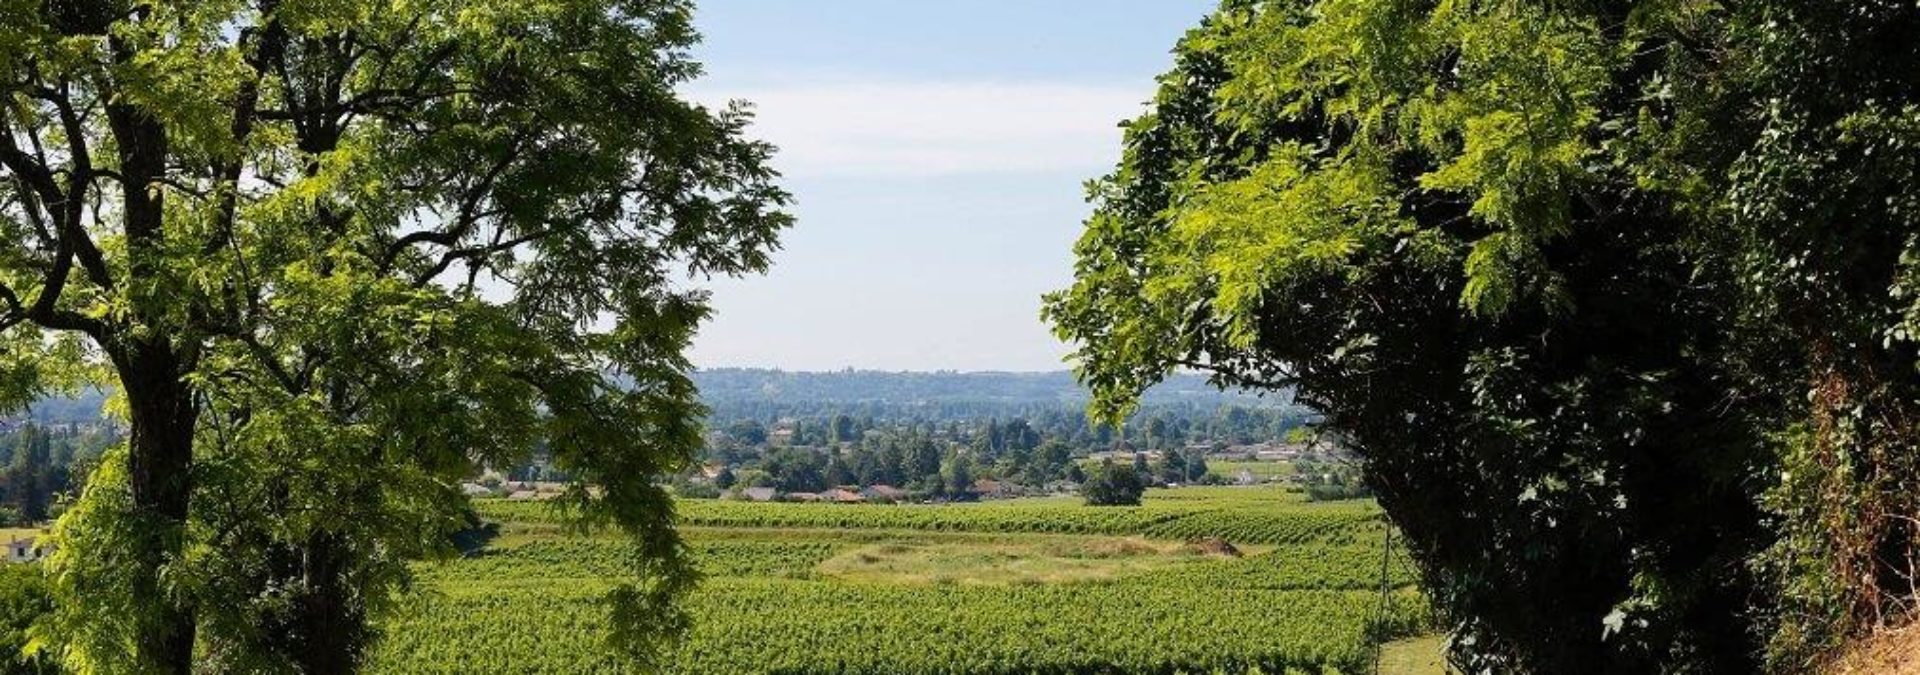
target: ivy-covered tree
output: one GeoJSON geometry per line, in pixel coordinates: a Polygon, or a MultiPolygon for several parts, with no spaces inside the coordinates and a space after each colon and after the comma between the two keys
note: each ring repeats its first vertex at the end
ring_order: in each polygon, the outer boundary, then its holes
{"type": "Polygon", "coordinates": [[[1095,412],[1120,420],[1143,388],[1181,368],[1212,372],[1220,383],[1290,390],[1365,459],[1366,478],[1422,565],[1426,586],[1456,630],[1456,660],[1469,671],[1650,672],[1668,668],[1750,673],[1760,660],[1755,619],[1769,610],[1749,561],[1770,539],[1753,488],[1774,462],[1766,444],[1780,396],[1741,388],[1750,338],[1727,313],[1741,298],[1705,179],[1748,139],[1737,94],[1713,80],[1729,77],[1727,16],[1711,2],[1451,3],[1280,0],[1231,2],[1182,40],[1150,111],[1128,125],[1121,166],[1090,188],[1095,210],[1078,245],[1075,285],[1048,297],[1044,312],[1062,338],[1077,342],[1079,376],[1096,390],[1095,412]]]}
{"type": "Polygon", "coordinates": [[[55,528],[60,550],[48,564],[55,606],[36,638],[69,667],[91,672],[349,671],[412,558],[444,554],[464,506],[454,482],[480,466],[520,466],[537,446],[575,483],[558,505],[585,525],[616,525],[640,548],[634,582],[609,594],[615,647],[645,659],[685,623],[673,603],[693,579],[672,529],[668,496],[649,479],[682,468],[700,444],[700,411],[682,351],[707,311],[706,296],[685,280],[761,271],[787,220],[766,145],[744,139],[745,111],[690,104],[676,90],[700,70],[684,53],[696,38],[683,0],[382,2],[84,0],[0,5],[0,311],[5,404],[92,379],[115,387],[131,433],[55,528]]]}
{"type": "Polygon", "coordinates": [[[1734,4],[1727,20],[1727,82],[1711,73],[1687,83],[1724,94],[1707,102],[1737,112],[1750,127],[1723,161],[1699,168],[1698,188],[1727,226],[1726,266],[1742,285],[1736,320],[1755,347],[1740,355],[1745,387],[1729,394],[1777,393],[1781,412],[1772,440],[1781,462],[1762,500],[1780,537],[1758,561],[1766,596],[1777,600],[1778,610],[1763,616],[1769,664],[1782,671],[1809,671],[1845,639],[1865,630],[1913,621],[1920,610],[1914,589],[1920,546],[1920,407],[1920,8],[1911,3],[1877,0],[1853,3],[1785,2],[1734,4]]]}

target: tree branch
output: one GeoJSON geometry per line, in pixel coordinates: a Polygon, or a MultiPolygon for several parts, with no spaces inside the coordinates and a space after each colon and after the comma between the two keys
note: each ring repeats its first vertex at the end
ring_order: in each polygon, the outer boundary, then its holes
{"type": "MultiPolygon", "coordinates": [[[[107,338],[108,328],[103,322],[68,310],[50,309],[40,310],[37,302],[35,307],[24,306],[16,292],[4,283],[0,283],[0,301],[6,305],[8,314],[0,318],[0,329],[9,328],[23,320],[30,320],[39,325],[50,329],[79,331],[99,341],[107,338]]],[[[44,290],[42,296],[47,296],[44,290]]]]}
{"type": "Polygon", "coordinates": [[[114,282],[101,252],[81,223],[86,195],[91,188],[95,174],[87,144],[85,126],[71,102],[69,84],[63,80],[58,88],[50,89],[49,101],[56,107],[69,148],[69,161],[74,165],[68,176],[67,201],[63,205],[67,212],[64,217],[57,220],[62,241],[72,240],[68,245],[77,256],[91,281],[105,290],[113,288],[114,282]]]}
{"type": "Polygon", "coordinates": [[[443,273],[456,262],[463,260],[477,260],[498,253],[511,250],[520,246],[557,233],[558,229],[545,229],[503,241],[499,241],[483,246],[454,249],[445,253],[434,267],[416,276],[413,282],[414,288],[422,287],[443,273]]]}
{"type": "Polygon", "coordinates": [[[508,150],[491,165],[479,181],[464,192],[453,226],[443,230],[424,230],[408,233],[389,245],[381,257],[379,266],[382,274],[389,272],[408,248],[418,244],[431,243],[450,248],[455,246],[466,237],[486,214],[475,211],[492,190],[500,175],[518,159],[519,137],[510,142],[508,150]]]}

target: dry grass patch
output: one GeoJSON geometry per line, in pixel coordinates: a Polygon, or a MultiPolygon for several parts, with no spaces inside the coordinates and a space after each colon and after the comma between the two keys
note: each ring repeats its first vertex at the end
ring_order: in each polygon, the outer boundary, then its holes
{"type": "Polygon", "coordinates": [[[1206,560],[1180,543],[1152,541],[1135,537],[1072,537],[1068,538],[1039,538],[1029,541],[946,541],[932,540],[880,543],[852,549],[823,562],[817,569],[821,575],[851,581],[899,584],[1003,585],[1008,584],[1063,583],[1105,580],[1206,560]]]}
{"type": "Polygon", "coordinates": [[[1851,643],[1834,660],[1818,671],[1824,675],[1920,675],[1920,630],[1911,625],[1904,628],[1886,631],[1851,643]]]}
{"type": "Polygon", "coordinates": [[[1381,675],[1450,675],[1454,672],[1447,667],[1445,660],[1446,639],[1444,635],[1434,634],[1390,642],[1382,646],[1380,669],[1381,675]]]}
{"type": "Polygon", "coordinates": [[[0,528],[0,544],[16,539],[37,538],[45,536],[49,533],[46,529],[35,527],[26,527],[22,528],[0,528]]]}

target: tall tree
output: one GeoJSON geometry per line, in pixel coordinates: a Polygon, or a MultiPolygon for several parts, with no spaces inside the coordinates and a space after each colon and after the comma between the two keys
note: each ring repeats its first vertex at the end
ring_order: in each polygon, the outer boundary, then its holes
{"type": "Polygon", "coordinates": [[[1096,412],[1120,420],[1143,388],[1181,367],[1213,372],[1220,383],[1292,390],[1365,458],[1366,476],[1421,563],[1427,586],[1455,627],[1461,663],[1471,671],[1644,672],[1670,668],[1746,673],[1758,667],[1755,618],[1768,612],[1749,560],[1769,539],[1752,486],[1773,464],[1765,442],[1778,401],[1771,391],[1741,389],[1744,340],[1726,311],[1739,304],[1740,282],[1725,270],[1725,235],[1702,186],[1752,135],[1739,119],[1743,103],[1726,89],[1725,17],[1710,2],[1426,3],[1281,0],[1229,3],[1181,42],[1151,111],[1129,124],[1121,166],[1089,190],[1095,209],[1077,246],[1076,284],[1048,298],[1045,312],[1063,338],[1078,342],[1079,376],[1097,391],[1096,412]]]}
{"type": "Polygon", "coordinates": [[[1093,474],[1083,483],[1081,490],[1086,504],[1094,506],[1136,506],[1140,504],[1144,488],[1141,474],[1136,470],[1116,464],[1109,458],[1102,461],[1093,474]]]}
{"type": "Polygon", "coordinates": [[[825,487],[835,487],[857,485],[860,481],[841,452],[836,449],[831,451],[831,455],[823,472],[825,487]]]}
{"type": "Polygon", "coordinates": [[[951,452],[947,458],[944,473],[944,481],[947,493],[958,498],[964,498],[970,495],[975,481],[972,462],[967,455],[959,452],[951,452]]]}
{"type": "Polygon", "coordinates": [[[24,523],[38,523],[47,517],[49,502],[56,487],[52,457],[52,441],[49,431],[35,425],[28,425],[18,434],[11,459],[4,474],[7,502],[16,509],[24,523]]]}
{"type": "Polygon", "coordinates": [[[855,421],[850,416],[843,414],[837,414],[830,420],[828,434],[828,442],[835,444],[852,442],[858,440],[859,436],[856,430],[855,421]]]}
{"type": "Polygon", "coordinates": [[[1001,431],[1004,442],[1004,450],[1011,452],[1026,452],[1038,446],[1042,435],[1023,418],[1014,418],[1001,431]]]}
{"type": "Polygon", "coordinates": [[[913,439],[903,460],[903,481],[911,481],[929,478],[938,479],[941,467],[941,452],[939,446],[931,437],[921,436],[913,439]]]}
{"type": "Polygon", "coordinates": [[[679,99],[675,89],[699,72],[683,52],[696,38],[682,0],[575,2],[143,2],[95,0],[10,6],[0,27],[0,224],[9,236],[0,257],[0,322],[9,405],[97,372],[124,398],[131,439],[107,459],[55,532],[62,548],[49,565],[57,611],[38,633],[70,667],[117,672],[188,672],[198,651],[228,670],[351,670],[374,614],[405,575],[405,559],[440,553],[464,500],[450,486],[475,466],[519,466],[537,444],[576,482],[560,506],[583,523],[618,525],[642,551],[635,582],[610,594],[616,647],[646,658],[684,622],[671,603],[690,583],[664,495],[648,478],[681,467],[699,445],[698,406],[682,352],[706,310],[705,296],[680,280],[760,271],[787,221],[765,145],[743,139],[743,109],[714,110],[679,99]]]}

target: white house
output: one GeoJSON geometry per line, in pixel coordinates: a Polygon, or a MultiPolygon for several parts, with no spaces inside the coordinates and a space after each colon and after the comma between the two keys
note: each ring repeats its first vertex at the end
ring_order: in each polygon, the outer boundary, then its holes
{"type": "Polygon", "coordinates": [[[47,547],[36,545],[35,537],[12,537],[7,548],[7,560],[11,563],[22,563],[38,561],[50,552],[47,547]]]}

